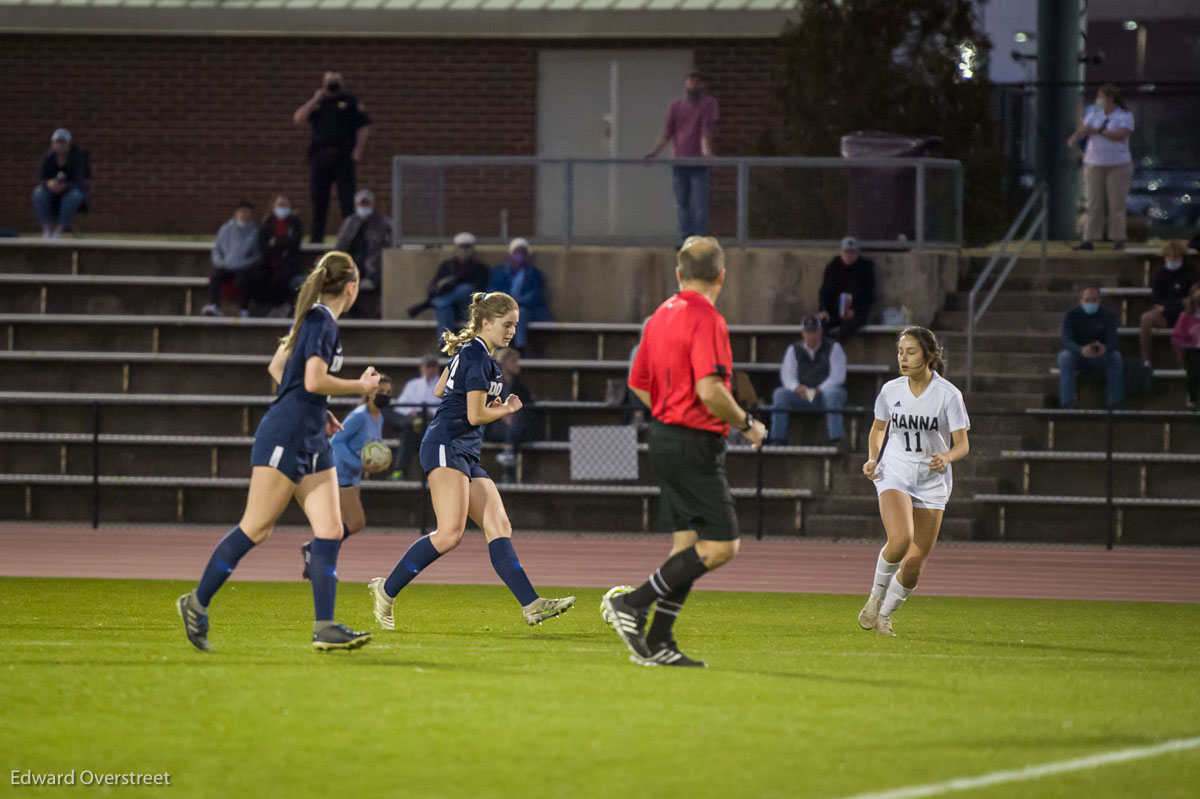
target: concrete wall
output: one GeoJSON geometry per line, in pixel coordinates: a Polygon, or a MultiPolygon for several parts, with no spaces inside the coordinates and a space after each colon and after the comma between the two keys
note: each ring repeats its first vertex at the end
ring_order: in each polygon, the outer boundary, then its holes
{"type": "MultiPolygon", "coordinates": [[[[559,320],[589,322],[640,322],[677,288],[674,277],[675,255],[672,249],[573,247],[569,251],[561,248],[538,248],[534,260],[546,277],[549,306],[559,320]]],[[[796,324],[804,314],[816,312],[818,292],[825,266],[834,253],[808,250],[755,249],[731,249],[726,252],[728,277],[718,305],[730,324],[796,324]]],[[[952,253],[872,253],[868,255],[875,262],[878,298],[872,316],[875,322],[885,307],[907,305],[916,323],[929,324],[944,305],[946,293],[956,290],[959,271],[959,255],[952,253]]],[[[439,262],[451,256],[450,248],[421,250],[393,249],[385,252],[382,308],[385,319],[405,318],[405,309],[424,298],[426,288],[439,262]]],[[[478,254],[484,262],[494,264],[504,261],[504,251],[498,247],[481,247],[478,254]]]]}

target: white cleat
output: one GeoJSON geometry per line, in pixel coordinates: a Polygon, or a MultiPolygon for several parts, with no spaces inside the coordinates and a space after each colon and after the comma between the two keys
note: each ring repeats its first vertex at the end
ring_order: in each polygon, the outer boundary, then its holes
{"type": "Polygon", "coordinates": [[[395,626],[393,610],[394,598],[389,597],[384,590],[385,577],[377,577],[369,580],[368,587],[373,599],[373,609],[376,620],[384,630],[394,630],[395,626]]]}
{"type": "Polygon", "coordinates": [[[570,596],[562,598],[539,598],[522,609],[523,618],[529,626],[539,625],[544,621],[567,612],[575,603],[577,597],[570,596]]]}
{"type": "Polygon", "coordinates": [[[865,630],[875,629],[883,599],[872,594],[868,598],[864,606],[858,616],[858,622],[861,628],[865,630]]]}
{"type": "Polygon", "coordinates": [[[895,637],[890,616],[879,615],[875,627],[878,636],[895,637]]]}
{"type": "Polygon", "coordinates": [[[608,625],[612,626],[615,620],[611,615],[607,606],[607,600],[614,596],[630,593],[634,590],[633,586],[623,585],[611,588],[603,595],[600,605],[600,614],[603,621],[608,625]]]}

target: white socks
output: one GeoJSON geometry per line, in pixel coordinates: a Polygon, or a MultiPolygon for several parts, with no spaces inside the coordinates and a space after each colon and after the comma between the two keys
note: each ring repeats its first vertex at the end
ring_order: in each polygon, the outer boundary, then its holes
{"type": "Polygon", "coordinates": [[[900,567],[900,562],[892,563],[885,560],[882,549],[878,557],[874,581],[874,584],[871,590],[871,596],[878,598],[883,598],[888,589],[889,584],[893,581],[893,577],[900,567]]]}
{"type": "Polygon", "coordinates": [[[890,617],[908,597],[913,589],[906,588],[899,583],[898,579],[893,579],[888,587],[885,599],[879,612],[881,616],[886,616],[890,617]]]}

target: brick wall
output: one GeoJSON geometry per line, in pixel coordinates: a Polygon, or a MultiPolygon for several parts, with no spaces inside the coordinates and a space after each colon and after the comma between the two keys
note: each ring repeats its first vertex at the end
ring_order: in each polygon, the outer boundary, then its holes
{"type": "MultiPolygon", "coordinates": [[[[67,127],[93,158],[93,211],[80,224],[87,232],[209,233],[229,216],[233,201],[244,196],[264,210],[277,192],[287,193],[308,223],[307,128],[292,125],[291,113],[314,93],[324,69],[339,68],[374,120],[358,183],[375,189],[386,207],[390,183],[390,154],[533,155],[536,151],[537,49],[564,46],[562,42],[378,38],[2,35],[0,43],[0,108],[0,225],[27,231],[35,228],[29,199],[37,161],[55,127],[67,127]]],[[[715,145],[720,154],[743,154],[761,129],[768,106],[772,43],[760,41],[606,41],[572,43],[572,47],[682,47],[696,50],[697,66],[711,74],[711,88],[722,101],[722,120],[715,145]]],[[[514,226],[528,211],[515,208],[514,226]]],[[[330,230],[336,231],[336,211],[331,209],[330,230]]]]}

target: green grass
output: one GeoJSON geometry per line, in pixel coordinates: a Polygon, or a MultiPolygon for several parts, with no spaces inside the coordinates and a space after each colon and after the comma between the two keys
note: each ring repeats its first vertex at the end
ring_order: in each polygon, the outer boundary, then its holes
{"type": "MultiPolygon", "coordinates": [[[[358,652],[316,654],[308,646],[311,599],[305,585],[234,582],[213,603],[212,653],[197,653],[186,642],[171,602],[187,584],[152,581],[0,579],[0,784],[17,796],[49,794],[63,788],[10,788],[9,771],[171,772],[172,788],[111,789],[114,795],[226,796],[581,797],[832,797],[979,774],[1200,734],[1200,606],[1188,605],[929,598],[916,595],[896,617],[897,638],[889,640],[856,629],[860,597],[699,592],[690,599],[677,631],[686,651],[709,660],[709,670],[635,668],[597,614],[599,591],[582,589],[577,611],[530,630],[504,588],[412,585],[396,607],[402,631],[382,634],[358,652]]],[[[1192,797],[1200,777],[1200,749],[985,790],[978,796],[1192,797]]],[[[355,626],[374,629],[365,587],[343,583],[339,618],[355,626]]]]}

